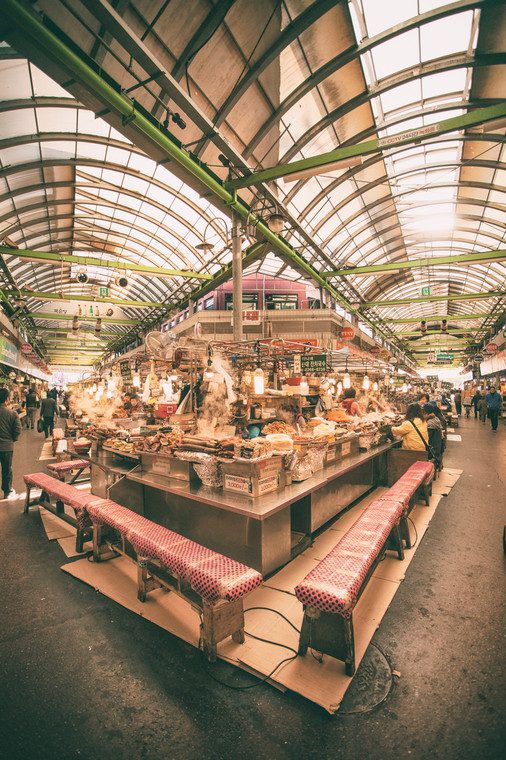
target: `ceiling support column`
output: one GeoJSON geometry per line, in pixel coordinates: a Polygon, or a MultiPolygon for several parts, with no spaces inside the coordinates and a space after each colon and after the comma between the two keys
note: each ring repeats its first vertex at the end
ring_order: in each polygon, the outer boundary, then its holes
{"type": "Polygon", "coordinates": [[[232,228],[231,232],[232,244],[232,268],[233,290],[233,341],[239,341],[243,339],[242,316],[242,256],[241,245],[240,216],[234,211],[232,215],[232,228]]]}

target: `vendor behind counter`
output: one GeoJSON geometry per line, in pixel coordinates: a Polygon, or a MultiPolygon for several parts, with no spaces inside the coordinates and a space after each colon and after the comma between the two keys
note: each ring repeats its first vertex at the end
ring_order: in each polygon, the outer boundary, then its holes
{"type": "Polygon", "coordinates": [[[295,403],[287,401],[281,404],[278,408],[278,412],[277,412],[279,419],[287,424],[300,429],[304,429],[307,423],[305,418],[300,411],[299,407],[295,403]]]}

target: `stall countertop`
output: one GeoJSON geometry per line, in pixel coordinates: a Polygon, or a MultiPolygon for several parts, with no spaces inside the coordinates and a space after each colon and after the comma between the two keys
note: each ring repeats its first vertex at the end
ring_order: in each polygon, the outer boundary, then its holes
{"type": "Polygon", "coordinates": [[[254,498],[247,497],[218,489],[149,472],[143,472],[137,469],[126,474],[127,479],[149,487],[153,487],[169,493],[178,494],[190,499],[259,520],[263,520],[285,508],[292,503],[319,489],[345,473],[391,449],[396,444],[389,442],[353,456],[347,457],[319,471],[306,480],[289,485],[282,489],[254,498]]]}

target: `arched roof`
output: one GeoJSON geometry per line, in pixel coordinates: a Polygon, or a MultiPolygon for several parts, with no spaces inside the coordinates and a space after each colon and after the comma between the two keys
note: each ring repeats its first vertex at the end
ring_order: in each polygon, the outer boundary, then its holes
{"type": "MultiPolygon", "coordinates": [[[[44,347],[49,360],[57,355],[50,336],[67,324],[52,319],[48,304],[65,294],[103,309],[102,288],[128,320],[154,322],[231,267],[230,210],[227,182],[277,165],[391,138],[350,165],[294,181],[287,177],[251,184],[237,193],[250,218],[278,205],[287,219],[282,245],[270,244],[245,270],[279,277],[313,277],[392,345],[409,353],[418,340],[416,320],[448,318],[469,354],[504,322],[506,185],[506,3],[502,0],[460,0],[447,4],[434,0],[180,0],[119,0],[114,8],[105,0],[36,0],[29,6],[18,0],[5,0],[4,16],[0,21],[0,235],[4,251],[0,286],[7,309],[16,295],[26,299],[22,326],[44,347]],[[495,107],[501,118],[468,125],[467,116],[495,107]],[[75,276],[85,266],[89,281],[80,285],[75,276]],[[119,273],[127,276],[127,287],[116,285],[119,273]],[[437,132],[451,118],[452,129],[437,132]]],[[[106,324],[97,348],[131,339],[137,328],[118,320],[106,324]]]]}

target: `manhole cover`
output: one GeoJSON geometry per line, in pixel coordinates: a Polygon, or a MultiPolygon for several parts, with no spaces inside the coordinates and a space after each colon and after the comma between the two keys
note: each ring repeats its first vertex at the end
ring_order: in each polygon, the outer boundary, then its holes
{"type": "Polygon", "coordinates": [[[377,647],[371,644],[367,650],[339,708],[338,714],[349,714],[369,711],[381,703],[389,693],[392,685],[392,673],[389,663],[377,647]]]}

